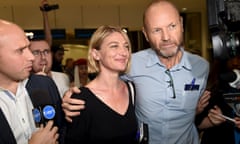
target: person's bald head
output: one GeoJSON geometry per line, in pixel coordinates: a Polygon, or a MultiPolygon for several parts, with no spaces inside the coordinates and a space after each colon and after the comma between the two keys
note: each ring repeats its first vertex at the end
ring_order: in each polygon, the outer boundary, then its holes
{"type": "Polygon", "coordinates": [[[183,45],[183,22],[181,17],[177,9],[172,3],[165,0],[153,0],[148,6],[144,13],[144,25],[142,30],[144,34],[146,39],[149,43],[152,49],[154,49],[163,62],[164,60],[168,61],[171,57],[173,59],[179,55],[181,55],[180,49],[183,45]]]}
{"type": "Polygon", "coordinates": [[[7,33],[11,33],[13,31],[17,30],[18,31],[22,31],[24,33],[22,29],[17,25],[11,22],[1,19],[0,20],[0,31],[1,37],[3,33],[5,35],[7,33]]]}
{"type": "Polygon", "coordinates": [[[172,15],[178,18],[180,18],[180,15],[178,10],[176,6],[172,3],[168,1],[164,0],[153,0],[147,7],[143,15],[143,23],[145,28],[153,21],[155,20],[151,18],[153,17],[151,16],[165,15],[167,13],[168,15],[166,16],[172,15]]]}
{"type": "Polygon", "coordinates": [[[2,46],[5,41],[6,43],[6,40],[10,37],[14,37],[14,38],[18,37],[26,39],[24,40],[29,43],[27,37],[25,35],[24,31],[17,25],[11,22],[4,20],[0,19],[0,47],[2,46]]]}
{"type": "Polygon", "coordinates": [[[6,83],[15,82],[15,83],[25,79],[29,76],[30,72],[32,69],[32,65],[34,58],[34,57],[29,48],[30,43],[27,38],[23,30],[17,25],[11,22],[10,22],[0,19],[0,66],[1,64],[0,71],[0,80],[1,78],[0,86],[6,88],[9,86],[3,84],[6,83]]]}

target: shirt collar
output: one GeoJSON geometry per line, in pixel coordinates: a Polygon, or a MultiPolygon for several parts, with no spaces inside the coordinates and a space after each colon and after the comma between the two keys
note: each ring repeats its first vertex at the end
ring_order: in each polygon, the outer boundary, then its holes
{"type": "MultiPolygon", "coordinates": [[[[29,79],[28,78],[24,79],[24,80],[19,82],[18,85],[17,91],[20,89],[18,88],[22,89],[20,88],[25,88],[27,83],[29,79]]],[[[0,91],[9,91],[7,89],[0,87],[0,91]]]]}
{"type": "MultiPolygon", "coordinates": [[[[187,69],[185,70],[191,71],[192,69],[192,67],[189,60],[188,59],[188,55],[187,57],[188,53],[186,51],[185,52],[183,47],[181,47],[181,50],[183,53],[182,57],[179,64],[175,65],[172,69],[174,70],[178,70],[182,68],[187,69]]],[[[155,64],[159,64],[160,66],[164,67],[164,66],[159,59],[156,53],[153,49],[150,49],[149,52],[148,60],[146,66],[147,67],[151,67],[155,65],[155,64]]]]}

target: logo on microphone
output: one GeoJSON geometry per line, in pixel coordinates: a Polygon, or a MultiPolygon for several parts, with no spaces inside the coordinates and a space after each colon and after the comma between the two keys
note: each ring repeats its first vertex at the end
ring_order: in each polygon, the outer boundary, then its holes
{"type": "Polygon", "coordinates": [[[40,111],[36,108],[34,108],[33,111],[34,121],[38,123],[40,123],[41,119],[41,115],[40,111]]]}
{"type": "Polygon", "coordinates": [[[56,115],[56,111],[54,106],[50,105],[46,105],[44,106],[39,106],[33,109],[32,111],[34,119],[36,126],[40,126],[40,124],[44,124],[44,125],[46,124],[48,120],[54,120],[56,115]]]}
{"type": "Polygon", "coordinates": [[[49,119],[47,120],[52,119],[54,118],[56,113],[54,107],[50,105],[48,105],[44,107],[43,110],[43,114],[44,118],[49,119]]]}

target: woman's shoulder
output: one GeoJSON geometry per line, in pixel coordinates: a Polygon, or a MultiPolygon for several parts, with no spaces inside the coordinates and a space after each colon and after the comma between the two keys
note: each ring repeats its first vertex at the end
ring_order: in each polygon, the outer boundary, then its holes
{"type": "Polygon", "coordinates": [[[72,94],[72,96],[70,97],[74,98],[86,100],[92,96],[93,94],[90,90],[89,88],[85,87],[81,87],[79,88],[80,92],[81,93],[76,93],[72,94]]]}

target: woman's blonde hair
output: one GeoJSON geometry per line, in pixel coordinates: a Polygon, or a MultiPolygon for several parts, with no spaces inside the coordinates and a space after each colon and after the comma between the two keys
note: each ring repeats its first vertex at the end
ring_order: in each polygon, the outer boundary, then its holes
{"type": "Polygon", "coordinates": [[[88,72],[91,73],[99,73],[100,69],[98,60],[97,60],[93,57],[92,52],[93,49],[100,50],[102,44],[105,38],[109,36],[111,34],[115,32],[122,34],[122,35],[127,41],[129,45],[129,52],[130,54],[129,61],[128,61],[126,69],[120,74],[123,74],[129,71],[130,67],[131,50],[131,44],[129,38],[127,34],[127,30],[120,27],[105,25],[101,26],[100,26],[93,34],[90,40],[89,46],[88,57],[88,72]]]}

